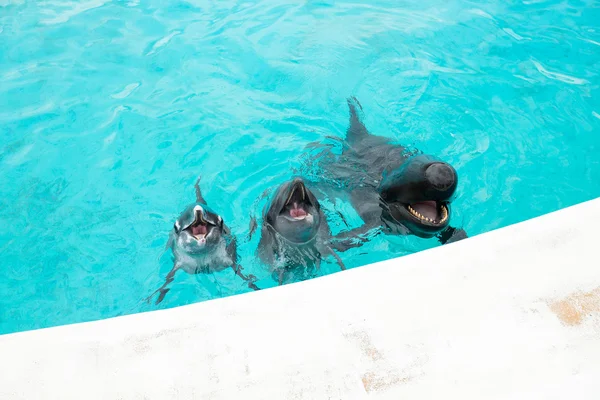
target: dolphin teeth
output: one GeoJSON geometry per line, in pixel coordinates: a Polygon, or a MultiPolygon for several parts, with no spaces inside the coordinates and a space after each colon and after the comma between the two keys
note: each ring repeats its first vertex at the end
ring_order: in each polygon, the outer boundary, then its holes
{"type": "Polygon", "coordinates": [[[448,216],[448,211],[446,207],[447,206],[442,205],[441,209],[442,213],[442,218],[440,222],[441,223],[445,222],[447,220],[448,216]]]}
{"type": "MultiPolygon", "coordinates": [[[[288,205],[290,204],[291,200],[295,193],[297,189],[297,187],[293,187],[289,194],[285,204],[288,205]]],[[[303,202],[305,199],[305,193],[304,188],[305,187],[301,186],[301,190],[302,198],[303,202]]]]}
{"type": "Polygon", "coordinates": [[[448,210],[446,206],[445,205],[441,205],[441,217],[439,221],[436,221],[436,219],[432,219],[424,216],[413,208],[410,204],[407,207],[410,213],[421,220],[424,221],[435,224],[441,224],[445,222],[448,218],[448,210]]]}

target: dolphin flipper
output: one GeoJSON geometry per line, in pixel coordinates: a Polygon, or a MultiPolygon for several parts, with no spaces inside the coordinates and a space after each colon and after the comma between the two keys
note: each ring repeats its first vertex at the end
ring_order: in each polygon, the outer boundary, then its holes
{"type": "Polygon", "coordinates": [[[174,279],[175,274],[179,268],[179,264],[175,264],[171,271],[167,275],[165,279],[165,283],[144,300],[149,303],[151,298],[157,293],[160,293],[155,303],[157,305],[162,302],[163,299],[170,289],[166,288],[174,279]]]}
{"type": "Polygon", "coordinates": [[[339,256],[332,248],[328,248],[329,252],[336,260],[336,261],[340,267],[340,268],[342,271],[346,270],[346,268],[342,260],[339,256]]]}
{"type": "Polygon", "coordinates": [[[248,283],[249,287],[254,290],[261,290],[253,282],[256,281],[256,277],[254,275],[250,274],[246,276],[241,272],[243,268],[238,262],[237,253],[237,242],[236,238],[230,235],[229,228],[224,226],[228,235],[230,236],[230,241],[226,248],[226,251],[228,255],[233,262],[232,266],[231,266],[237,276],[238,276],[248,283]]]}
{"type": "MultiPolygon", "coordinates": [[[[253,235],[257,228],[257,220],[255,216],[251,214],[249,229],[248,240],[251,240],[253,235]]],[[[271,188],[266,188],[262,193],[254,202],[252,208],[255,212],[259,202],[266,197],[271,193],[273,189],[271,188]]]]}
{"type": "Polygon", "coordinates": [[[460,228],[455,228],[450,226],[436,236],[442,245],[459,241],[468,238],[466,231],[460,228]]]}
{"type": "Polygon", "coordinates": [[[362,226],[346,231],[342,231],[333,237],[330,242],[330,246],[339,252],[344,252],[350,249],[359,247],[370,241],[374,237],[380,234],[381,230],[377,225],[364,223],[362,226]]]}
{"type": "Polygon", "coordinates": [[[243,267],[239,264],[233,264],[232,268],[237,276],[238,276],[248,283],[248,287],[256,291],[260,290],[262,290],[253,283],[257,280],[255,276],[251,274],[245,275],[242,272],[243,267]]]}
{"type": "Polygon", "coordinates": [[[356,141],[369,134],[369,133],[365,126],[361,120],[362,108],[360,102],[354,96],[347,99],[350,115],[350,124],[348,130],[347,129],[346,141],[351,144],[356,141]]]}
{"type": "Polygon", "coordinates": [[[252,216],[250,220],[249,231],[248,236],[248,240],[251,240],[253,235],[256,230],[258,225],[257,222],[256,217],[252,216]]]}

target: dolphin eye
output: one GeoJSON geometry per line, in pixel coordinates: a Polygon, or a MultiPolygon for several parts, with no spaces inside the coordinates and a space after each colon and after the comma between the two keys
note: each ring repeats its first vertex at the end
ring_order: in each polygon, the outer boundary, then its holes
{"type": "Polygon", "coordinates": [[[175,221],[174,225],[174,229],[176,233],[179,233],[180,232],[180,228],[179,221],[175,221]]]}

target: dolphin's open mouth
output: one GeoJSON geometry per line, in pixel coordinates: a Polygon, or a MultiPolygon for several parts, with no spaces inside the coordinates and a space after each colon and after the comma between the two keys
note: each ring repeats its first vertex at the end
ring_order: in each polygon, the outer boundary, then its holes
{"type": "Polygon", "coordinates": [[[205,220],[201,211],[197,209],[196,216],[195,220],[187,229],[191,236],[193,236],[196,240],[200,242],[205,242],[206,238],[210,233],[213,228],[213,226],[205,220]]]}
{"type": "Polygon", "coordinates": [[[442,225],[446,223],[448,219],[449,213],[447,205],[442,202],[434,201],[423,201],[404,205],[410,214],[412,216],[421,223],[434,225],[442,225]]]}
{"type": "Polygon", "coordinates": [[[311,204],[306,192],[306,189],[303,183],[297,182],[292,188],[283,209],[280,213],[292,220],[301,221],[311,217],[311,215],[308,210],[311,204]]]}

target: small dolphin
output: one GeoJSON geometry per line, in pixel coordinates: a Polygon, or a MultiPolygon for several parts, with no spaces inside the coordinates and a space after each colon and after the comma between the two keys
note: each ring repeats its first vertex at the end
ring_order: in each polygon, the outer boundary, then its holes
{"type": "MultiPolygon", "coordinates": [[[[343,262],[330,246],[331,231],[318,201],[314,195],[306,186],[302,178],[296,178],[279,186],[271,201],[264,208],[260,239],[257,252],[260,260],[271,267],[273,272],[278,274],[279,285],[283,283],[284,274],[297,267],[303,267],[308,268],[314,266],[318,270],[320,266],[321,259],[330,255],[335,258],[342,271],[346,269],[343,262]]],[[[251,221],[250,237],[256,228],[256,220],[251,221]]]]}
{"type": "Polygon", "coordinates": [[[337,234],[332,245],[336,250],[341,251],[360,246],[369,240],[367,233],[375,231],[391,234],[413,234],[424,239],[436,236],[442,244],[467,238],[465,230],[450,227],[451,211],[450,205],[458,183],[457,173],[452,166],[430,155],[410,153],[404,147],[391,143],[390,139],[373,135],[368,131],[358,115],[358,110],[363,111],[360,104],[355,97],[348,99],[350,115],[350,123],[341,155],[337,156],[327,150],[321,153],[320,166],[329,177],[337,182],[342,182],[346,192],[350,193],[350,202],[364,222],[363,226],[337,234]]]}
{"type": "Polygon", "coordinates": [[[256,278],[252,275],[245,276],[242,272],[242,267],[238,263],[236,238],[232,235],[230,230],[224,223],[222,217],[210,209],[202,195],[199,184],[200,178],[195,183],[196,197],[196,203],[188,205],[176,221],[167,243],[167,248],[171,248],[174,256],[174,265],[171,271],[167,274],[165,283],[151,295],[147,298],[148,302],[156,293],[160,293],[155,304],[159,304],[170,289],[166,288],[173,280],[176,272],[181,269],[190,274],[219,272],[230,267],[234,270],[235,274],[248,282],[248,286],[254,290],[261,290],[253,283],[256,278]]]}

